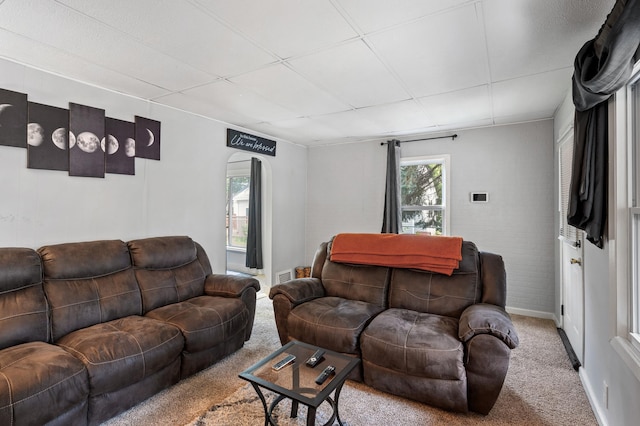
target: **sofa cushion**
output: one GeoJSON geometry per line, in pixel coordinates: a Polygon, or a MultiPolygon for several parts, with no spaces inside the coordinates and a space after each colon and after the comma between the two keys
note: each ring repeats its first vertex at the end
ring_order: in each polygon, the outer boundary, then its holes
{"type": "Polygon", "coordinates": [[[482,289],[479,254],[475,244],[466,240],[462,246],[463,258],[458,267],[451,276],[423,271],[394,268],[389,289],[389,307],[448,316],[459,318],[465,308],[482,300],[482,289]]]}
{"type": "Polygon", "coordinates": [[[387,291],[389,284],[390,268],[379,266],[362,265],[340,264],[326,259],[322,272],[322,282],[327,296],[330,296],[353,300],[358,300],[382,307],[386,307],[387,301],[387,291]]]}
{"type": "Polygon", "coordinates": [[[352,300],[335,297],[323,297],[299,305],[291,311],[288,320],[289,337],[301,341],[338,352],[353,354],[360,354],[359,338],[362,331],[376,314],[377,315],[384,309],[377,305],[356,300],[352,300]]]}
{"type": "Polygon", "coordinates": [[[34,341],[48,341],[50,337],[48,307],[45,297],[42,284],[42,271],[40,257],[34,250],[25,248],[0,248],[0,349],[23,343],[34,341]]]}
{"type": "Polygon", "coordinates": [[[11,347],[0,351],[0,425],[25,424],[45,424],[79,407],[76,414],[86,422],[88,387],[87,370],[81,361],[59,347],[42,342],[32,342],[11,347]]]}
{"type": "Polygon", "coordinates": [[[142,302],[139,288],[136,282],[126,244],[119,240],[106,240],[100,241],[62,244],[42,247],[38,250],[43,259],[44,273],[44,289],[51,308],[52,336],[54,342],[70,332],[104,322],[131,315],[138,315],[142,313],[142,302]]]}
{"type": "Polygon", "coordinates": [[[146,314],[147,317],[152,318],[169,323],[180,329],[185,339],[184,351],[193,353],[209,349],[228,340],[238,333],[243,333],[248,321],[249,314],[244,304],[240,299],[208,296],[202,296],[158,308],[146,314]]]}
{"type": "Polygon", "coordinates": [[[159,237],[130,241],[128,244],[131,254],[137,280],[141,289],[144,314],[159,307],[187,300],[204,294],[204,284],[206,276],[205,269],[197,257],[197,248],[194,242],[188,237],[159,237]]]}
{"type": "Polygon", "coordinates": [[[362,359],[371,363],[398,372],[413,376],[430,378],[442,380],[464,380],[466,376],[464,364],[464,346],[458,338],[458,320],[449,317],[431,314],[426,314],[404,309],[389,309],[376,317],[363,332],[361,340],[362,359]]]}
{"type": "Polygon", "coordinates": [[[120,389],[142,380],[161,370],[173,362],[180,356],[184,342],[180,330],[170,324],[144,317],[130,316],[78,330],[63,337],[56,343],[85,363],[88,371],[91,395],[94,396],[120,389]]]}

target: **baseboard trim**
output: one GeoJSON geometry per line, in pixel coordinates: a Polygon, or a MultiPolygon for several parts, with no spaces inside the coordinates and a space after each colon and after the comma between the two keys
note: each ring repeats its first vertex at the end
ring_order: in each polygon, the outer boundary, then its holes
{"type": "Polygon", "coordinates": [[[608,426],[607,417],[603,414],[601,405],[598,403],[598,399],[595,394],[587,375],[584,370],[584,367],[581,367],[578,372],[581,382],[588,400],[592,408],[592,410],[597,421],[600,426],[608,426]]]}
{"type": "Polygon", "coordinates": [[[558,327],[559,323],[557,318],[554,313],[541,311],[531,310],[527,309],[517,308],[507,306],[506,311],[511,314],[520,315],[539,318],[544,319],[548,319],[553,320],[558,327]]]}

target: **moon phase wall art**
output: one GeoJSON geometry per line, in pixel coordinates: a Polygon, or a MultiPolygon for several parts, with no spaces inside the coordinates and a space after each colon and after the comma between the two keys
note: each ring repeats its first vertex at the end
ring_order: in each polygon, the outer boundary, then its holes
{"type": "Polygon", "coordinates": [[[101,147],[101,141],[105,136],[105,110],[73,103],[69,103],[69,176],[104,177],[105,171],[105,153],[101,147]]]}
{"type": "Polygon", "coordinates": [[[135,131],[135,125],[134,123],[107,117],[105,123],[106,138],[102,140],[102,149],[106,154],[106,172],[110,173],[131,175],[135,175],[135,162],[136,150],[134,137],[135,131]]]}
{"type": "Polygon", "coordinates": [[[0,89],[0,145],[26,148],[27,144],[26,138],[27,130],[27,95],[22,93],[0,89]]]}
{"type": "Polygon", "coordinates": [[[136,157],[156,160],[160,160],[160,122],[139,116],[135,116],[135,129],[136,151],[136,157]]]}
{"type": "Polygon", "coordinates": [[[27,168],[54,170],[69,171],[68,137],[69,111],[65,109],[29,102],[28,107],[27,142],[27,168]]]}
{"type": "Polygon", "coordinates": [[[4,145],[27,149],[27,168],[66,171],[71,176],[104,177],[105,173],[131,175],[135,175],[135,158],[160,160],[160,150],[161,122],[136,115],[134,122],[105,117],[105,110],[75,103],[69,103],[69,109],[61,108],[28,101],[26,94],[0,88],[0,146],[4,145]]]}

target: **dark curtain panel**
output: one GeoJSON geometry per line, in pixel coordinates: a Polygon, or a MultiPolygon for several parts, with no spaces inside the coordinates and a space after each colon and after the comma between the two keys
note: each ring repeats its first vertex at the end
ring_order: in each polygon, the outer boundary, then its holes
{"type": "Polygon", "coordinates": [[[383,218],[382,233],[400,233],[401,229],[401,210],[400,187],[400,141],[394,140],[387,142],[387,168],[384,213],[383,218]]]}
{"type": "Polygon", "coordinates": [[[246,253],[246,261],[245,265],[250,268],[263,269],[262,246],[262,229],[261,222],[262,216],[261,212],[262,208],[261,203],[262,195],[261,186],[261,162],[256,158],[251,158],[250,188],[248,220],[248,231],[246,253]]]}
{"type": "Polygon", "coordinates": [[[607,208],[607,180],[608,124],[607,101],[612,94],[626,85],[630,77],[640,43],[640,0],[618,0],[596,37],[585,44],[580,50],[575,58],[573,80],[573,101],[576,109],[575,122],[575,141],[568,216],[568,223],[586,232],[588,241],[601,248],[603,247],[607,208]]]}

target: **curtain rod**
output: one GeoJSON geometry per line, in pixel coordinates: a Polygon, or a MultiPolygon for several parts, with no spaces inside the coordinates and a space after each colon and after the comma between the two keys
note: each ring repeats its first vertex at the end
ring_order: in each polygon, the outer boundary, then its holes
{"type": "Polygon", "coordinates": [[[458,137],[457,133],[452,135],[444,136],[440,136],[427,138],[423,138],[404,141],[395,140],[383,142],[380,143],[380,145],[388,144],[388,143],[393,141],[401,143],[410,142],[422,141],[439,139],[443,139],[450,138],[453,140],[458,137]]]}

